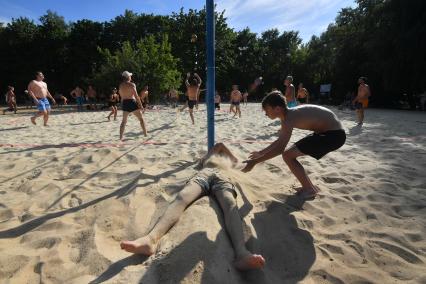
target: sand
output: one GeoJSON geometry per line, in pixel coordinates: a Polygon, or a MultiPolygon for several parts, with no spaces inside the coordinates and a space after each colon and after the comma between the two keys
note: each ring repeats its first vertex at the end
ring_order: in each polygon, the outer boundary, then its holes
{"type": "MultiPolygon", "coordinates": [[[[180,220],[161,241],[156,254],[148,258],[130,254],[120,249],[120,241],[139,237],[150,230],[188,178],[196,172],[194,167],[198,158],[206,152],[206,113],[203,106],[195,115],[197,125],[191,126],[188,114],[169,109],[147,112],[145,116],[149,132],[148,138],[143,137],[135,117],[130,117],[123,144],[118,141],[119,121],[106,121],[107,112],[55,112],[51,117],[49,128],[31,125],[28,114],[0,116],[0,283],[300,283],[426,283],[426,113],[368,109],[363,128],[356,127],[354,112],[334,109],[341,119],[348,134],[347,142],[341,149],[326,156],[319,161],[306,156],[300,160],[322,192],[315,200],[304,203],[293,196],[293,188],[299,186],[280,156],[257,166],[248,174],[238,174],[239,186],[238,204],[245,223],[249,247],[266,258],[266,266],[261,270],[242,273],[233,268],[234,255],[230,241],[223,227],[223,217],[217,204],[212,198],[204,197],[188,208],[180,220]]],[[[270,120],[261,112],[259,103],[243,107],[243,118],[234,120],[227,112],[219,112],[216,117],[216,137],[243,160],[252,151],[261,149],[276,138],[279,122],[270,120]]],[[[303,137],[308,132],[295,130],[291,143],[303,137]]]]}

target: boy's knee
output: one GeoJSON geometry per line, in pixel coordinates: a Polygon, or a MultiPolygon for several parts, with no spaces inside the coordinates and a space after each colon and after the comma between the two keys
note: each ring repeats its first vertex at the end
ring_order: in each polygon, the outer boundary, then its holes
{"type": "Polygon", "coordinates": [[[286,162],[288,162],[292,160],[293,158],[290,153],[289,151],[284,151],[282,154],[283,160],[286,162]]]}
{"type": "Polygon", "coordinates": [[[225,145],[221,142],[217,143],[215,145],[216,150],[217,149],[223,149],[225,145]]]}

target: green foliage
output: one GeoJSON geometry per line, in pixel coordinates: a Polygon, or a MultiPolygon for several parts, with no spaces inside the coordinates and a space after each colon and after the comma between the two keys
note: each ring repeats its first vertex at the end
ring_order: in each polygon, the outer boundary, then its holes
{"type": "MultiPolygon", "coordinates": [[[[265,83],[251,98],[258,99],[273,87],[284,90],[283,80],[288,73],[294,76],[296,85],[302,81],[311,93],[318,94],[320,84],[329,83],[333,84],[332,95],[337,102],[349,91],[355,91],[358,76],[368,76],[373,94],[373,103],[377,105],[391,105],[404,93],[412,94],[425,92],[426,85],[426,0],[356,0],[356,7],[341,9],[336,18],[320,36],[313,36],[309,42],[303,44],[296,30],[279,32],[275,29],[268,30],[259,35],[247,29],[236,31],[229,27],[223,11],[215,14],[216,46],[216,88],[222,93],[229,92],[232,84],[239,84],[241,89],[246,89],[256,77],[263,76],[265,83]]],[[[134,73],[139,88],[148,83],[152,95],[157,96],[172,86],[184,90],[184,75],[190,71],[197,71],[205,81],[206,60],[205,29],[206,10],[186,10],[182,8],[179,12],[168,15],[139,14],[128,10],[110,21],[101,23],[88,20],[66,23],[62,17],[51,11],[42,16],[39,25],[26,18],[13,19],[11,23],[0,26],[0,90],[4,91],[7,85],[14,85],[19,98],[36,70],[43,70],[51,91],[67,94],[77,83],[83,87],[90,83],[103,92],[118,84],[121,72],[126,69],[134,73]],[[197,41],[191,42],[192,34],[197,34],[197,41]]]]}
{"type": "Polygon", "coordinates": [[[133,73],[133,80],[139,88],[148,85],[153,99],[159,99],[160,94],[167,91],[171,88],[177,88],[180,83],[180,74],[177,70],[177,65],[178,61],[171,53],[171,46],[166,35],[158,43],[154,36],[148,36],[143,39],[136,42],[134,46],[128,41],[125,41],[120,49],[113,54],[107,49],[99,49],[100,54],[104,57],[104,62],[94,74],[93,81],[96,86],[103,91],[106,92],[116,85],[113,83],[119,83],[120,75],[123,71],[127,70],[133,73]]]}

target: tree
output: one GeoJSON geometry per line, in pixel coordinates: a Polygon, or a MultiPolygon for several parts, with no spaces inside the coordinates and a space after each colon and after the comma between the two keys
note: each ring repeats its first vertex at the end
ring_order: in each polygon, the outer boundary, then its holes
{"type": "Polygon", "coordinates": [[[164,36],[160,42],[157,42],[154,36],[150,36],[138,41],[134,46],[128,41],[124,42],[121,49],[112,54],[108,49],[98,49],[104,58],[104,63],[93,73],[93,80],[98,88],[107,93],[114,85],[119,83],[120,75],[124,70],[128,70],[134,74],[133,79],[139,88],[145,85],[149,85],[152,99],[157,100],[160,98],[160,94],[167,91],[171,88],[177,88],[180,83],[180,74],[177,70],[177,65],[178,61],[171,53],[171,46],[168,41],[168,37],[164,36]]]}

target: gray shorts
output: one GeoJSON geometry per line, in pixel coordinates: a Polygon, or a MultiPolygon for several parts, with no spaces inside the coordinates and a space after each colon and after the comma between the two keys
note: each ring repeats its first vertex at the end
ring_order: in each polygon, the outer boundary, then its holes
{"type": "Polygon", "coordinates": [[[204,193],[204,195],[214,195],[214,192],[219,190],[223,190],[230,191],[233,195],[235,199],[237,197],[237,193],[235,189],[235,185],[232,183],[226,180],[215,173],[214,172],[206,174],[206,173],[201,172],[190,179],[188,182],[194,182],[199,185],[202,189],[204,193]]]}

